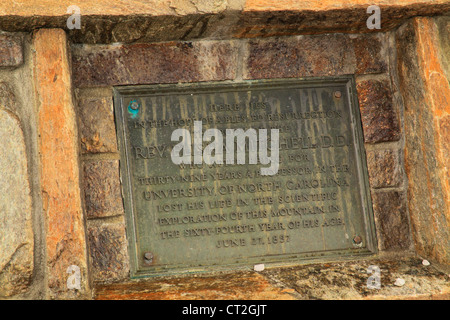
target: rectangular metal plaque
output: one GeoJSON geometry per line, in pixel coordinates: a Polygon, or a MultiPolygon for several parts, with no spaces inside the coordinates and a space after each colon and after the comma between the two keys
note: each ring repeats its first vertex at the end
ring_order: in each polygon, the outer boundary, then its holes
{"type": "Polygon", "coordinates": [[[306,80],[266,80],[235,83],[215,83],[121,87],[115,88],[115,109],[121,157],[121,171],[132,273],[132,277],[181,272],[190,272],[235,266],[252,266],[258,263],[289,263],[320,258],[327,259],[371,254],[376,250],[376,245],[359,111],[353,77],[306,80]],[[210,144],[204,135],[207,129],[219,129],[223,136],[224,149],[231,147],[226,145],[226,129],[255,129],[255,133],[262,133],[261,129],[268,129],[267,153],[271,155],[270,134],[272,129],[279,129],[279,167],[275,175],[261,175],[261,168],[267,168],[270,164],[249,164],[249,149],[244,164],[232,164],[223,160],[223,164],[212,163],[174,164],[172,150],[182,139],[171,139],[175,129],[186,129],[190,134],[190,146],[195,138],[194,126],[202,123],[200,134],[203,149],[210,144]]]}

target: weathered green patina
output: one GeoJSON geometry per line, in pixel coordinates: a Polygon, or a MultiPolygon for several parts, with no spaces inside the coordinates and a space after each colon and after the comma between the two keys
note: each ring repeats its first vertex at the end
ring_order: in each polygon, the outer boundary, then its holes
{"type": "MultiPolygon", "coordinates": [[[[132,272],[132,277],[178,272],[189,272],[236,266],[251,266],[257,263],[289,263],[320,258],[325,259],[371,254],[376,251],[375,239],[359,110],[352,77],[306,80],[270,80],[253,81],[129,87],[118,87],[115,91],[115,107],[121,157],[121,169],[132,272]],[[223,158],[223,164],[174,164],[171,155],[172,149],[179,141],[172,141],[171,137],[174,130],[182,128],[192,133],[190,139],[194,140],[194,121],[202,121],[203,133],[208,129],[218,129],[223,133],[225,154],[231,146],[225,144],[226,129],[269,129],[279,129],[279,168],[275,175],[261,175],[260,169],[268,164],[249,164],[249,141],[234,147],[247,147],[246,164],[231,164],[223,158]]],[[[205,149],[211,142],[204,140],[201,149],[205,149]]]]}

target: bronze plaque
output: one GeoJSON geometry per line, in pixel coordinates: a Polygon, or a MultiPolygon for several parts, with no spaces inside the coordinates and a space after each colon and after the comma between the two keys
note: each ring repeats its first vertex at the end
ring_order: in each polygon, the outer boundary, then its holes
{"type": "Polygon", "coordinates": [[[211,83],[122,87],[115,88],[115,109],[121,157],[121,172],[132,273],[132,277],[207,270],[222,268],[251,267],[255,264],[293,263],[316,259],[330,259],[374,253],[376,246],[360,117],[353,77],[307,80],[266,80],[235,83],[211,83]],[[256,133],[261,138],[266,128],[267,145],[251,138],[228,140],[227,133],[238,130],[256,133]],[[229,150],[244,150],[244,159],[239,163],[227,158],[229,150]],[[262,150],[268,155],[273,155],[271,163],[260,161],[258,157],[262,150]],[[252,141],[267,148],[253,149],[252,141]],[[179,144],[184,138],[186,148],[180,151],[179,144]],[[184,156],[184,162],[180,163],[174,155],[184,156]],[[261,169],[269,167],[274,170],[263,174],[261,169]],[[208,132],[217,133],[207,139],[208,132]],[[175,132],[184,132],[182,137],[175,132]],[[213,158],[207,156],[206,149],[213,158]]]}

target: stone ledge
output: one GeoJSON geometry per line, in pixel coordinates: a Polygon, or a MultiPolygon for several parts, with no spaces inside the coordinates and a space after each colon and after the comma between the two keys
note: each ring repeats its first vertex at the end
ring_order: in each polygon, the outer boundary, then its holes
{"type": "Polygon", "coordinates": [[[270,268],[260,272],[244,271],[203,275],[195,275],[132,281],[126,283],[103,285],[97,285],[95,292],[95,298],[99,300],[211,300],[227,299],[236,300],[279,300],[332,299],[450,299],[449,276],[432,265],[424,266],[421,259],[416,257],[393,259],[382,258],[341,262],[317,264],[278,268],[270,268]],[[367,270],[370,265],[377,265],[380,269],[381,289],[367,289],[367,280],[370,275],[367,270]],[[397,278],[405,279],[405,285],[399,288],[393,284],[397,278]]]}
{"type": "Polygon", "coordinates": [[[450,88],[446,74],[446,62],[450,56],[450,50],[445,50],[446,45],[439,40],[442,34],[449,36],[445,26],[450,26],[450,17],[444,17],[437,19],[418,17],[410,21],[396,31],[396,44],[398,60],[397,65],[399,88],[404,106],[405,165],[405,169],[408,179],[408,207],[415,244],[416,252],[421,255],[430,257],[442,263],[450,263],[450,234],[448,226],[450,219],[450,186],[448,176],[448,169],[450,164],[444,155],[448,147],[449,136],[442,125],[450,114],[450,88]]]}
{"type": "Polygon", "coordinates": [[[34,269],[34,240],[31,215],[32,201],[30,194],[30,190],[26,152],[25,138],[20,121],[15,114],[3,107],[14,109],[15,103],[14,94],[11,90],[11,96],[2,97],[0,91],[0,171],[2,175],[0,182],[0,299],[22,293],[27,291],[31,283],[34,269]]]}
{"type": "Polygon", "coordinates": [[[100,300],[200,300],[204,299],[213,300],[233,299],[238,300],[250,300],[254,299],[263,300],[291,300],[295,299],[288,293],[291,291],[275,287],[262,275],[252,272],[237,272],[233,273],[217,274],[212,276],[198,275],[186,277],[173,277],[164,279],[130,282],[97,287],[95,299],[100,300]]]}
{"type": "Polygon", "coordinates": [[[125,2],[117,0],[105,1],[86,0],[81,3],[70,0],[47,0],[44,6],[41,1],[33,0],[18,4],[12,0],[6,0],[0,3],[0,29],[7,31],[31,31],[37,28],[64,28],[74,43],[153,42],[181,40],[243,38],[339,32],[373,32],[389,30],[396,27],[411,17],[418,16],[444,15],[450,13],[450,3],[445,0],[430,1],[426,0],[399,0],[378,2],[382,12],[381,30],[369,30],[365,24],[369,15],[365,10],[373,3],[365,0],[353,0],[340,4],[335,4],[331,1],[323,1],[225,0],[206,1],[194,0],[139,1],[135,0],[125,2]],[[65,24],[69,16],[66,9],[71,5],[78,5],[81,10],[81,30],[69,30],[65,24]]]}
{"type": "Polygon", "coordinates": [[[104,160],[102,161],[85,161],[82,163],[83,177],[83,185],[87,220],[88,219],[110,217],[124,214],[119,175],[119,160],[104,160]]]}
{"type": "MultiPolygon", "coordinates": [[[[10,16],[14,15],[20,17],[47,16],[51,17],[66,16],[67,8],[73,4],[83,9],[83,14],[87,16],[102,15],[106,14],[111,16],[140,15],[156,16],[167,15],[185,15],[199,13],[219,13],[232,10],[245,12],[276,11],[314,11],[321,12],[331,10],[362,8],[366,8],[374,3],[369,0],[350,0],[338,2],[332,0],[316,1],[305,1],[289,0],[285,1],[273,0],[216,0],[212,1],[190,0],[131,0],[127,1],[117,0],[30,0],[19,2],[12,0],[5,0],[0,3],[0,16],[10,16]]],[[[423,7],[429,7],[448,4],[448,0],[379,0],[376,5],[386,8],[398,7],[402,8],[423,7]]]]}
{"type": "Polygon", "coordinates": [[[41,29],[34,33],[32,43],[34,51],[33,58],[33,68],[36,105],[38,112],[37,124],[39,137],[40,173],[40,184],[46,229],[46,235],[44,242],[46,246],[47,297],[51,299],[82,299],[90,297],[85,230],[80,184],[79,150],[78,145],[78,132],[75,114],[68,56],[68,46],[66,33],[59,29],[41,29]],[[67,287],[67,272],[73,265],[79,268],[82,281],[77,291],[67,287]]]}

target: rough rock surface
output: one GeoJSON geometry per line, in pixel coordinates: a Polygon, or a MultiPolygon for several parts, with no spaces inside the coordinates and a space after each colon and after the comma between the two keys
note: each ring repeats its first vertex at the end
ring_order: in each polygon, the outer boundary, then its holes
{"type": "Polygon", "coordinates": [[[0,181],[0,297],[22,293],[27,289],[31,281],[33,270],[33,254],[34,242],[31,217],[31,199],[27,168],[27,160],[24,137],[19,121],[11,112],[4,109],[0,106],[0,170],[2,177],[0,181]]]}
{"type": "Polygon", "coordinates": [[[79,149],[78,132],[71,88],[70,70],[68,58],[66,33],[60,29],[39,29],[33,36],[35,86],[39,112],[38,121],[40,139],[41,187],[43,199],[43,208],[46,219],[46,244],[49,297],[53,299],[83,298],[89,296],[88,282],[86,237],[80,186],[79,149]],[[73,265],[80,271],[80,284],[77,289],[67,286],[68,272],[73,265]]]}
{"type": "Polygon", "coordinates": [[[389,190],[390,191],[378,191],[372,192],[373,207],[377,232],[378,244],[378,248],[381,250],[408,250],[411,245],[410,232],[410,226],[408,218],[406,200],[406,193],[402,192],[389,190]]]}
{"type": "Polygon", "coordinates": [[[0,33],[0,67],[17,67],[23,63],[23,59],[22,40],[21,36],[13,34],[4,34],[0,33]]]}
{"type": "Polygon", "coordinates": [[[450,293],[448,284],[449,276],[433,266],[423,266],[420,258],[409,258],[405,259],[371,259],[356,261],[339,262],[278,268],[267,268],[262,272],[241,271],[218,273],[211,275],[190,275],[177,277],[149,279],[119,284],[101,285],[96,288],[95,298],[101,300],[115,300],[119,299],[142,300],[172,299],[181,300],[222,299],[257,300],[296,299],[300,300],[313,299],[415,299],[450,299],[450,293]],[[369,277],[374,274],[367,270],[372,265],[378,267],[380,272],[380,289],[370,289],[367,285],[369,277]],[[400,277],[405,280],[405,286],[399,287],[394,286],[395,280],[400,277]]]}
{"type": "Polygon", "coordinates": [[[87,153],[117,152],[117,140],[114,122],[113,107],[112,97],[106,97],[101,98],[97,97],[84,97],[79,99],[78,110],[82,152],[87,153]]]}
{"type": "MultiPolygon", "coordinates": [[[[85,0],[79,3],[81,18],[81,29],[67,30],[66,21],[73,12],[68,11],[68,7],[74,4],[72,0],[47,0],[46,5],[42,5],[40,0],[29,0],[20,2],[12,0],[3,0],[0,4],[0,29],[7,31],[31,31],[38,28],[66,28],[70,37],[76,43],[152,42],[180,40],[189,40],[203,38],[215,39],[260,37],[338,32],[352,33],[361,32],[366,33],[375,31],[367,28],[366,21],[369,16],[365,10],[374,3],[368,0],[350,0],[337,3],[333,0],[321,1],[239,0],[128,0],[85,0]]],[[[385,0],[377,2],[383,12],[381,31],[391,30],[413,16],[425,16],[441,14],[450,11],[450,4],[445,0],[385,0]]]]}
{"type": "Polygon", "coordinates": [[[375,150],[367,152],[367,163],[369,175],[370,186],[373,188],[379,188],[398,187],[401,185],[403,176],[402,175],[402,168],[400,164],[400,156],[398,150],[383,149],[385,150],[375,150]]]}

